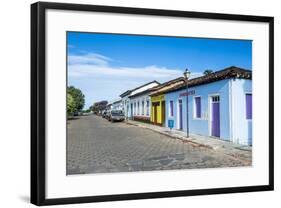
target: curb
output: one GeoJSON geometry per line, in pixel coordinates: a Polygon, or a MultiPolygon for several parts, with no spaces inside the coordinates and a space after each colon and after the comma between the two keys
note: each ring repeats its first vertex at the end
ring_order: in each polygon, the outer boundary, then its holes
{"type": "Polygon", "coordinates": [[[126,124],[135,126],[147,129],[161,134],[169,137],[174,139],[178,139],[182,141],[184,143],[189,143],[193,146],[198,147],[204,147],[210,149],[215,149],[212,146],[204,144],[194,141],[192,141],[188,139],[185,137],[180,136],[172,135],[171,134],[156,130],[157,129],[154,129],[144,126],[140,124],[131,123],[127,121],[126,120],[126,124]]]}

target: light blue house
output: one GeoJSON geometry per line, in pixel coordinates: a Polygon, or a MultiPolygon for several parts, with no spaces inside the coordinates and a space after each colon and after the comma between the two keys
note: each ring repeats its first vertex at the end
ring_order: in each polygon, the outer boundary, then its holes
{"type": "Polygon", "coordinates": [[[223,70],[212,73],[204,76],[189,80],[188,83],[188,106],[186,105],[187,101],[187,94],[186,85],[184,84],[165,92],[166,108],[166,125],[178,130],[187,131],[187,116],[188,118],[188,126],[190,135],[197,135],[210,136],[240,144],[247,145],[252,145],[252,75],[250,71],[235,67],[230,67],[223,70]]]}

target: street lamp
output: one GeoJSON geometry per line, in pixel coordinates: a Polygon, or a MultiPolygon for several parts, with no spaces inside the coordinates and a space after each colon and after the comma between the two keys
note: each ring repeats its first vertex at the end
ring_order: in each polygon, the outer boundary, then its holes
{"type": "Polygon", "coordinates": [[[188,112],[188,80],[190,76],[191,72],[187,69],[186,68],[183,74],[185,79],[186,89],[186,107],[187,115],[186,113],[187,119],[187,139],[189,136],[189,127],[188,112]]]}

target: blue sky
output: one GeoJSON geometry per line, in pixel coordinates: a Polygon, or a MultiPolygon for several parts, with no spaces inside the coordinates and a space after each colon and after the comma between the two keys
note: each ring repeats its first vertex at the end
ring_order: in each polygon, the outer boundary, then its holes
{"type": "Polygon", "coordinates": [[[81,89],[85,95],[86,99],[85,109],[95,102],[102,100],[107,100],[109,101],[117,99],[120,94],[128,89],[134,88],[147,82],[154,80],[162,82],[181,76],[186,67],[190,70],[193,77],[200,76],[204,70],[209,69],[216,71],[231,66],[236,66],[251,70],[252,66],[252,41],[248,40],[236,40],[192,38],[167,37],[153,36],[129,35],[106,34],[73,32],[67,32],[68,68],[68,86],[72,85],[81,89]]]}

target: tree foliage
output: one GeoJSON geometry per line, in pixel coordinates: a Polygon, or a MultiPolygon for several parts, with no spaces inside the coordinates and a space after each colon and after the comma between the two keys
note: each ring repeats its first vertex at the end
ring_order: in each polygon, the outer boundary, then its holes
{"type": "Polygon", "coordinates": [[[68,115],[70,115],[74,113],[76,111],[75,106],[75,102],[71,94],[69,93],[67,93],[67,111],[68,115]]]}
{"type": "Polygon", "coordinates": [[[108,103],[108,101],[107,101],[103,100],[105,101],[96,102],[90,107],[93,112],[97,113],[103,110],[105,110],[108,103]]]}
{"type": "Polygon", "coordinates": [[[85,104],[85,97],[81,90],[77,88],[73,87],[75,86],[71,86],[67,88],[67,93],[70,94],[74,101],[74,112],[77,112],[82,110],[85,104]]]}

